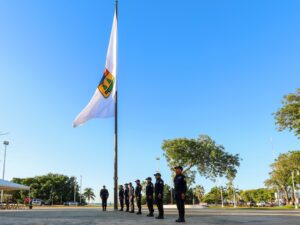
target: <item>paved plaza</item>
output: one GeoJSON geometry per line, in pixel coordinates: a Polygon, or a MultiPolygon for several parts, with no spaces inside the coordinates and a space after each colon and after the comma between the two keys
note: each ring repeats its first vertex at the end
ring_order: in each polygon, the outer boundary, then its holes
{"type": "MultiPolygon", "coordinates": [[[[57,225],[61,224],[70,225],[80,224],[85,225],[94,225],[98,224],[115,225],[122,224],[126,225],[147,224],[159,224],[163,225],[178,224],[173,221],[177,218],[177,213],[175,209],[166,209],[165,220],[158,220],[146,217],[146,211],[143,211],[143,215],[138,215],[121,212],[117,212],[111,211],[103,212],[96,208],[46,208],[44,209],[22,210],[16,211],[8,210],[4,211],[0,211],[0,224],[3,225],[41,225],[52,224],[57,225]]],[[[232,210],[210,209],[187,209],[187,224],[196,225],[234,225],[238,224],[259,225],[300,225],[300,212],[296,211],[276,210],[272,211],[268,210],[232,210]]]]}

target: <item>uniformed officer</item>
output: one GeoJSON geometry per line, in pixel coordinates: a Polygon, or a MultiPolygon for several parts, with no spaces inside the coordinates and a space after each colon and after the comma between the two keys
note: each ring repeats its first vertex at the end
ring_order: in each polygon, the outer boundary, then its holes
{"type": "Polygon", "coordinates": [[[185,222],[185,196],[187,189],[186,178],[182,173],[183,169],[181,166],[177,166],[173,169],[175,169],[176,175],[174,179],[175,197],[176,202],[179,215],[179,218],[175,221],[178,222],[185,222]]]}
{"type": "Polygon", "coordinates": [[[158,209],[159,215],[155,218],[158,219],[164,219],[163,199],[164,182],[161,178],[161,174],[159,173],[154,174],[154,175],[156,179],[155,188],[155,201],[158,209]]]}
{"type": "Polygon", "coordinates": [[[125,198],[126,212],[129,212],[129,188],[127,182],[125,185],[125,189],[124,194],[125,198]]]}
{"type": "Polygon", "coordinates": [[[142,196],[141,191],[142,191],[142,187],[140,183],[140,180],[138,179],[134,182],[136,182],[135,194],[137,206],[138,208],[138,212],[135,214],[142,214],[141,209],[141,200],[142,196]]]}
{"type": "Polygon", "coordinates": [[[124,207],[124,190],[123,185],[120,185],[119,192],[119,199],[121,208],[120,211],[123,211],[124,207]]]}
{"type": "Polygon", "coordinates": [[[147,183],[146,190],[146,200],[149,212],[148,217],[153,217],[154,210],[153,207],[153,189],[154,189],[151,177],[147,177],[149,178],[146,178],[147,183]]]}
{"type": "Polygon", "coordinates": [[[102,200],[102,207],[103,211],[106,211],[107,204],[107,200],[109,196],[109,194],[108,190],[107,190],[105,185],[104,185],[100,192],[100,196],[102,200]]]}
{"type": "Polygon", "coordinates": [[[130,213],[134,213],[134,186],[133,188],[131,181],[129,184],[129,197],[130,209],[131,207],[130,213]]]}

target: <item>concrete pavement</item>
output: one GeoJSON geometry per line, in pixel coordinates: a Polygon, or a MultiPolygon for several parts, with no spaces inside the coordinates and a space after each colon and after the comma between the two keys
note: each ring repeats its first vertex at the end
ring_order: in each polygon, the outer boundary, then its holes
{"type": "MultiPolygon", "coordinates": [[[[101,224],[112,225],[135,225],[139,224],[156,225],[162,224],[160,225],[178,224],[174,222],[177,217],[177,211],[174,209],[166,209],[164,221],[146,217],[146,211],[143,211],[143,215],[138,215],[121,212],[115,212],[110,210],[106,212],[103,212],[96,208],[44,208],[46,209],[23,210],[16,211],[8,210],[0,211],[0,225],[44,225],[49,224],[58,225],[62,224],[71,225],[79,224],[88,225],[97,225],[101,224]]],[[[267,210],[244,210],[200,209],[187,209],[187,224],[196,225],[235,225],[239,224],[256,225],[300,225],[300,212],[296,211],[274,210],[275,211],[267,210]]]]}

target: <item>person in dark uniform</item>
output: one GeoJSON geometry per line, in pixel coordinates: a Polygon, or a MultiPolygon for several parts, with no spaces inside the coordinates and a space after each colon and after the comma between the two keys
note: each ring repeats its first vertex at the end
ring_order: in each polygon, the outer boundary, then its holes
{"type": "Polygon", "coordinates": [[[135,214],[142,214],[141,209],[141,200],[142,196],[141,191],[142,191],[142,187],[140,183],[140,180],[139,179],[135,181],[136,183],[135,193],[136,201],[138,209],[138,212],[135,214]]]}
{"type": "Polygon", "coordinates": [[[147,177],[149,178],[146,178],[147,183],[146,190],[146,200],[149,212],[148,217],[153,217],[154,210],[153,207],[153,189],[154,189],[151,177],[147,177]]]}
{"type": "Polygon", "coordinates": [[[109,196],[109,194],[108,190],[107,190],[105,185],[104,185],[100,192],[100,196],[102,200],[102,207],[103,211],[106,211],[107,204],[107,200],[109,196]]]}
{"type": "Polygon", "coordinates": [[[124,194],[125,198],[126,212],[129,212],[129,188],[127,182],[125,185],[125,189],[124,194]]]}
{"type": "Polygon", "coordinates": [[[119,199],[121,208],[120,211],[123,211],[124,207],[124,190],[123,185],[120,185],[119,194],[119,199]]]}
{"type": "Polygon", "coordinates": [[[155,200],[159,213],[159,215],[155,218],[158,219],[164,219],[163,201],[163,194],[164,186],[164,182],[161,178],[161,174],[159,173],[154,174],[154,175],[156,179],[155,188],[155,200]]]}
{"type": "Polygon", "coordinates": [[[134,193],[135,195],[134,190],[134,186],[133,188],[131,181],[129,184],[129,200],[130,206],[131,208],[130,213],[134,213],[134,196],[135,198],[134,193]]]}
{"type": "Polygon", "coordinates": [[[181,166],[177,166],[174,168],[176,172],[176,175],[174,179],[175,197],[176,202],[179,215],[179,218],[175,221],[178,222],[185,222],[185,196],[187,189],[186,178],[182,173],[183,169],[181,166]]]}

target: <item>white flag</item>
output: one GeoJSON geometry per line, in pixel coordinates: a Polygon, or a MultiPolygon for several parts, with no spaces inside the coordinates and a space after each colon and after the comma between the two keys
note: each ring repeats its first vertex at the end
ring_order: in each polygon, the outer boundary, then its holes
{"type": "Polygon", "coordinates": [[[107,54],[106,60],[106,64],[103,76],[93,96],[88,104],[79,114],[76,118],[73,123],[73,127],[76,127],[82,124],[91,119],[96,118],[102,118],[113,117],[115,113],[114,114],[115,104],[115,96],[117,85],[117,24],[117,17],[115,11],[113,22],[110,38],[107,54]]]}

